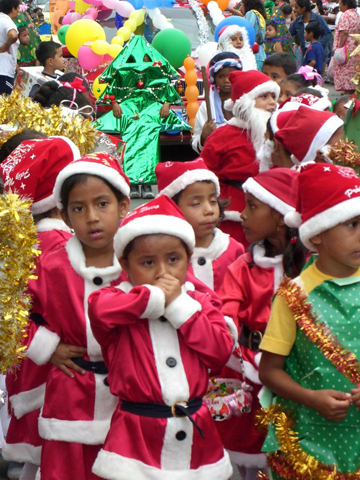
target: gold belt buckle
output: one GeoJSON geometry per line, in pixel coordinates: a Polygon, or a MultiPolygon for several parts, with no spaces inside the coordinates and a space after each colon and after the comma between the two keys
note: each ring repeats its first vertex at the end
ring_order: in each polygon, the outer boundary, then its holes
{"type": "Polygon", "coordinates": [[[184,408],[188,408],[188,401],[177,401],[179,402],[175,402],[171,407],[171,412],[173,417],[175,418],[179,418],[179,417],[176,413],[176,406],[179,405],[183,406],[184,408]],[[184,404],[186,405],[181,405],[184,404]]]}
{"type": "Polygon", "coordinates": [[[249,335],[249,339],[248,346],[251,350],[255,350],[254,349],[252,345],[253,339],[254,341],[253,336],[254,334],[258,334],[259,336],[259,346],[262,340],[263,335],[261,331],[253,331],[251,330],[249,335]]]}

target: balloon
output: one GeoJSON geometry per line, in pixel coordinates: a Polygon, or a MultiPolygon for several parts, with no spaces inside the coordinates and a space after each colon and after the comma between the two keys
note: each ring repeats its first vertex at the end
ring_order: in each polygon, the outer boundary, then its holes
{"type": "Polygon", "coordinates": [[[191,43],[187,35],[180,30],[171,27],[157,33],[154,38],[151,46],[156,49],[159,53],[165,57],[174,68],[180,68],[182,65],[187,55],[190,55],[191,51],[191,43]]]}
{"type": "Polygon", "coordinates": [[[106,19],[112,14],[112,10],[108,9],[104,7],[103,8],[103,9],[99,11],[98,10],[98,15],[97,20],[101,21],[106,19]]]}
{"type": "Polygon", "coordinates": [[[230,0],[228,4],[228,7],[231,8],[235,8],[238,3],[238,1],[236,0],[230,0]]]}
{"type": "Polygon", "coordinates": [[[128,0],[131,5],[137,10],[141,9],[143,6],[143,2],[144,4],[143,0],[128,0]]]}
{"type": "Polygon", "coordinates": [[[76,21],[81,19],[83,15],[78,12],[74,12],[70,14],[70,23],[72,24],[76,22],[76,21]]]}
{"type": "Polygon", "coordinates": [[[188,118],[187,124],[188,123],[193,129],[195,126],[196,120],[196,116],[195,118],[188,118]]]}
{"type": "Polygon", "coordinates": [[[109,63],[113,63],[111,62],[115,59],[113,57],[108,54],[104,55],[103,63],[104,62],[109,63]]]}
{"type": "Polygon", "coordinates": [[[113,44],[109,46],[109,54],[112,58],[116,58],[118,54],[119,54],[122,49],[121,45],[113,44]]]}
{"type": "Polygon", "coordinates": [[[128,18],[130,14],[134,11],[134,7],[127,1],[121,0],[123,1],[118,1],[116,6],[115,9],[117,13],[123,17],[124,17],[128,18]]]}
{"type": "Polygon", "coordinates": [[[157,0],[144,0],[144,4],[147,9],[152,10],[156,8],[157,8],[158,4],[157,0]]]}
{"type": "Polygon", "coordinates": [[[197,87],[194,85],[190,85],[192,86],[187,86],[185,90],[185,96],[189,103],[192,102],[196,102],[199,95],[199,91],[197,87]]]}
{"type": "Polygon", "coordinates": [[[124,42],[124,40],[122,36],[120,35],[118,35],[112,38],[114,39],[111,40],[111,44],[117,44],[121,46],[123,46],[124,42]]]}
{"type": "Polygon", "coordinates": [[[128,29],[130,28],[123,26],[125,27],[121,27],[117,32],[117,35],[122,37],[124,40],[125,41],[129,40],[130,37],[132,32],[128,29]]]}
{"type": "Polygon", "coordinates": [[[237,16],[230,16],[220,22],[216,27],[214,34],[215,41],[218,41],[219,37],[219,33],[223,27],[230,25],[238,25],[246,28],[248,33],[250,46],[252,46],[255,41],[255,31],[251,23],[245,19],[241,17],[237,16]]]}
{"type": "Polygon", "coordinates": [[[189,56],[187,56],[184,61],[183,64],[186,70],[193,70],[195,67],[195,63],[193,59],[189,56]]]}
{"type": "Polygon", "coordinates": [[[200,66],[204,66],[206,67],[210,61],[217,52],[217,48],[218,46],[217,42],[208,42],[200,47],[198,51],[198,61],[200,66]]]}
{"type": "Polygon", "coordinates": [[[227,8],[229,4],[229,0],[217,0],[217,3],[221,11],[223,11],[227,8]]]}
{"type": "Polygon", "coordinates": [[[66,41],[65,41],[67,30],[69,29],[70,25],[65,24],[59,29],[57,33],[59,41],[64,45],[66,44],[66,41]]]}
{"type": "Polygon", "coordinates": [[[118,0],[103,0],[103,5],[107,8],[112,9],[112,10],[116,8],[116,7],[119,2],[118,0]]]}
{"type": "Polygon", "coordinates": [[[96,77],[96,78],[93,83],[92,90],[95,97],[95,98],[99,98],[104,92],[105,91],[108,84],[106,83],[99,83],[99,77],[96,77]]]}
{"type": "Polygon", "coordinates": [[[103,60],[103,55],[98,55],[94,53],[88,45],[84,45],[79,48],[78,53],[78,60],[81,67],[86,70],[90,70],[95,68],[98,67],[103,60]]]}
{"type": "Polygon", "coordinates": [[[92,51],[98,55],[103,55],[108,54],[110,45],[104,40],[96,40],[96,41],[92,43],[90,47],[92,51]]]}
{"type": "Polygon", "coordinates": [[[194,69],[187,71],[185,74],[185,81],[187,85],[196,85],[197,81],[198,78],[196,73],[194,69]]]}
{"type": "Polygon", "coordinates": [[[97,6],[102,6],[103,4],[102,0],[83,0],[85,3],[97,6]]]}
{"type": "Polygon", "coordinates": [[[191,101],[193,102],[188,102],[186,109],[186,111],[190,119],[195,117],[199,108],[199,104],[195,101],[191,101]]]}
{"type": "Polygon", "coordinates": [[[144,22],[145,14],[145,10],[143,9],[139,10],[137,10],[131,13],[129,17],[129,19],[133,19],[136,23],[138,27],[139,26],[144,22]]]}
{"type": "Polygon", "coordinates": [[[75,0],[75,11],[81,14],[84,14],[89,7],[89,4],[85,2],[82,0],[75,0]]]}
{"type": "MultiPolygon", "coordinates": [[[[68,29],[66,35],[66,45],[70,52],[73,56],[77,57],[79,49],[84,43],[89,42],[93,42],[97,40],[105,40],[106,38],[105,33],[102,27],[96,22],[92,20],[86,19],[81,19],[71,25],[68,29]]],[[[89,49],[91,51],[90,46],[89,49]]]]}
{"type": "Polygon", "coordinates": [[[137,25],[136,21],[132,19],[128,19],[128,20],[124,22],[124,27],[125,27],[129,28],[131,32],[134,32],[136,30],[137,26],[137,25]]]}
{"type": "Polygon", "coordinates": [[[62,21],[62,25],[70,25],[71,23],[71,13],[67,13],[64,17],[62,21]]]}

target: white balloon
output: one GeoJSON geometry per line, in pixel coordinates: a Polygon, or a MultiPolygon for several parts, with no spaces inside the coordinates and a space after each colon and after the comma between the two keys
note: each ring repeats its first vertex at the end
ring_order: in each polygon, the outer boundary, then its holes
{"type": "Polygon", "coordinates": [[[207,8],[210,13],[214,10],[219,8],[217,3],[216,2],[212,0],[213,1],[211,1],[207,4],[207,8]]]}
{"type": "Polygon", "coordinates": [[[218,45],[217,42],[208,42],[200,47],[198,50],[198,59],[200,66],[204,66],[206,67],[213,56],[217,53],[217,49],[218,45]]]}
{"type": "Polygon", "coordinates": [[[233,8],[235,8],[238,3],[238,0],[230,0],[228,6],[228,7],[233,8]]]}

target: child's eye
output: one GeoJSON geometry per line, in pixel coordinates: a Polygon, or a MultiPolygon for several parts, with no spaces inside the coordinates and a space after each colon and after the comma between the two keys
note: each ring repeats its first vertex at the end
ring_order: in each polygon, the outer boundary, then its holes
{"type": "Polygon", "coordinates": [[[169,263],[176,263],[178,261],[178,257],[176,256],[172,256],[170,257],[169,258],[169,263]]]}
{"type": "Polygon", "coordinates": [[[210,203],[212,205],[216,205],[218,203],[217,200],[211,200],[210,203]]]}
{"type": "Polygon", "coordinates": [[[78,207],[74,207],[73,210],[75,212],[79,212],[83,211],[83,207],[81,206],[76,206],[78,207]]]}
{"type": "Polygon", "coordinates": [[[104,207],[108,205],[108,202],[104,201],[102,201],[98,204],[102,207],[104,207]]]}
{"type": "Polygon", "coordinates": [[[154,264],[155,263],[151,260],[146,260],[148,261],[143,262],[143,265],[147,267],[153,266],[154,264]]]}
{"type": "Polygon", "coordinates": [[[352,222],[347,223],[347,226],[351,228],[355,228],[358,224],[360,222],[356,221],[352,221],[352,222]]]}
{"type": "Polygon", "coordinates": [[[199,202],[195,202],[190,205],[193,207],[195,207],[200,205],[200,203],[199,202]]]}

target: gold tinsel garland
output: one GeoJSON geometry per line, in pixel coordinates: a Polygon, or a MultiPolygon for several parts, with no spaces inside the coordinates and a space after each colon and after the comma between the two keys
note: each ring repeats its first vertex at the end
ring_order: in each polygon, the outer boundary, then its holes
{"type": "Polygon", "coordinates": [[[32,276],[32,272],[35,267],[34,260],[40,253],[35,246],[38,242],[36,230],[30,209],[31,201],[21,199],[17,194],[9,193],[0,196],[0,318],[0,373],[4,374],[23,358],[25,348],[22,342],[22,338],[27,335],[25,329],[28,322],[31,298],[26,292],[28,280],[37,277],[32,276]]]}
{"type": "Polygon", "coordinates": [[[64,116],[60,108],[56,106],[46,109],[36,102],[34,102],[29,98],[25,98],[16,91],[9,96],[0,96],[0,124],[10,124],[20,129],[27,128],[42,132],[48,136],[65,136],[74,142],[78,147],[82,155],[90,153],[94,150],[98,137],[98,132],[89,119],[86,119],[79,115],[72,117],[68,115],[64,116]]]}
{"type": "Polygon", "coordinates": [[[357,146],[352,142],[347,141],[343,140],[339,140],[336,144],[333,145],[329,154],[329,158],[336,164],[340,164],[354,168],[360,166],[360,153],[357,146]]]}
{"type": "Polygon", "coordinates": [[[301,288],[288,278],[281,283],[277,294],[283,298],[293,314],[297,324],[307,337],[323,354],[335,367],[338,371],[346,377],[352,384],[357,385],[360,381],[360,364],[356,356],[342,345],[326,324],[320,321],[312,310],[312,306],[307,297],[303,292],[301,288]]]}

